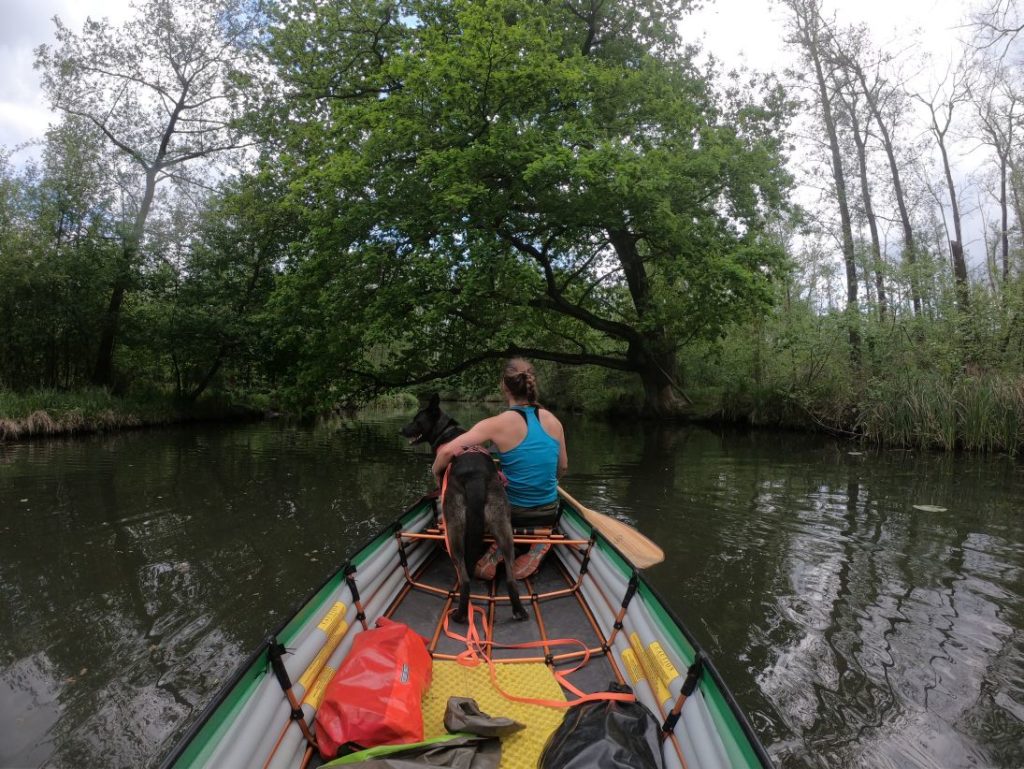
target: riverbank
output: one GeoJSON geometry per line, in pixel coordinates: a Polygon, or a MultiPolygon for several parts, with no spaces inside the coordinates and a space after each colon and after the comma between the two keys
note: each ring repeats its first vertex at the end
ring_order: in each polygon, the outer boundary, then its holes
{"type": "Polygon", "coordinates": [[[777,387],[748,385],[734,389],[710,389],[696,391],[692,422],[719,423],[765,428],[824,432],[871,445],[926,450],[1024,454],[1024,378],[994,375],[946,380],[935,378],[916,378],[901,382],[875,380],[858,388],[838,387],[807,392],[788,391],[777,387]]]}
{"type": "MultiPolygon", "coordinates": [[[[746,382],[730,387],[695,387],[688,390],[694,404],[679,420],[704,425],[720,425],[825,433],[870,445],[925,450],[1005,453],[1014,456],[1024,453],[1024,377],[988,376],[948,380],[920,378],[899,382],[876,380],[856,388],[835,386],[804,392],[746,382]]],[[[110,431],[202,421],[237,421],[261,418],[270,411],[268,398],[253,395],[238,401],[215,395],[190,404],[181,403],[168,394],[150,393],[117,397],[100,388],[71,392],[44,390],[21,394],[0,391],[0,441],[110,431]]],[[[581,397],[573,388],[557,390],[548,405],[559,412],[587,413],[612,418],[638,419],[642,404],[634,392],[613,387],[603,390],[601,398],[581,397]]],[[[419,399],[408,391],[381,396],[365,407],[370,410],[415,412],[419,399]]],[[[446,400],[477,403],[494,399],[490,393],[454,390],[443,393],[446,400]]]]}
{"type": "Polygon", "coordinates": [[[103,389],[73,391],[41,390],[24,393],[0,392],[0,442],[46,437],[122,430],[201,421],[217,421],[234,422],[261,418],[265,411],[253,398],[247,402],[237,402],[218,396],[203,398],[194,403],[183,403],[166,394],[152,393],[116,396],[103,389]]]}

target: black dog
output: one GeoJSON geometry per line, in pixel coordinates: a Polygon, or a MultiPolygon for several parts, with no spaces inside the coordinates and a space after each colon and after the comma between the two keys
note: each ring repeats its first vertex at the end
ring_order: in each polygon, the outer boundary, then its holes
{"type": "MultiPolygon", "coordinates": [[[[483,537],[487,531],[494,537],[504,558],[506,587],[515,619],[522,620],[529,618],[519,596],[519,586],[510,569],[514,559],[514,547],[511,523],[511,508],[501,480],[490,456],[483,452],[472,451],[456,456],[452,461],[444,496],[442,500],[451,557],[459,577],[460,593],[458,608],[451,614],[453,621],[466,623],[470,590],[470,575],[483,552],[483,537]]],[[[420,410],[399,432],[413,444],[428,442],[435,453],[439,447],[466,432],[453,418],[439,408],[439,396],[435,393],[426,407],[420,410]]]]}

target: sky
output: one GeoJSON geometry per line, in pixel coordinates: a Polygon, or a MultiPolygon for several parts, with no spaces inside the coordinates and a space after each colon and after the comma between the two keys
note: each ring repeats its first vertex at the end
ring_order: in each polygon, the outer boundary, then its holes
{"type": "MultiPolygon", "coordinates": [[[[54,116],[47,107],[39,86],[39,73],[32,68],[34,47],[53,41],[53,16],[58,15],[71,29],[80,30],[87,16],[121,21],[130,14],[129,0],[0,0],[0,87],[0,146],[11,148],[42,136],[54,116]]],[[[780,70],[792,62],[792,55],[783,44],[783,11],[777,5],[761,0],[713,0],[680,21],[683,34],[688,40],[704,40],[706,47],[728,66],[746,65],[758,70],[780,70]]],[[[841,21],[869,23],[879,44],[906,37],[911,30],[921,28],[923,45],[939,58],[952,56],[956,42],[956,26],[961,20],[963,0],[828,0],[826,6],[835,10],[841,21]]]]}
{"type": "Polygon", "coordinates": [[[0,74],[0,142],[0,146],[11,149],[25,142],[41,138],[50,122],[55,122],[55,116],[49,109],[41,91],[39,73],[33,69],[34,49],[42,43],[54,43],[52,17],[57,16],[72,29],[80,31],[87,17],[99,18],[107,17],[114,21],[122,21],[130,14],[128,0],[0,0],[0,74]]]}
{"type": "MultiPolygon", "coordinates": [[[[12,149],[42,137],[48,125],[56,120],[41,92],[38,73],[33,68],[34,49],[41,43],[53,43],[53,16],[58,15],[71,29],[80,30],[87,16],[119,22],[130,16],[130,0],[0,0],[0,123],[0,148],[12,149]]],[[[771,0],[709,0],[679,21],[681,32],[688,41],[699,42],[728,68],[743,66],[756,70],[778,72],[795,64],[795,53],[785,45],[785,10],[771,0]]],[[[958,54],[965,4],[964,0],[825,0],[825,7],[843,24],[868,24],[874,44],[887,49],[908,49],[932,54],[934,71],[942,71],[958,54]]],[[[936,78],[932,71],[923,70],[919,76],[919,90],[928,91],[936,78]]],[[[38,154],[38,149],[30,146],[15,152],[14,163],[38,154]]],[[[962,153],[952,161],[966,168],[981,162],[962,153]]]]}
{"type": "MultiPolygon", "coordinates": [[[[681,27],[685,36],[699,39],[703,33],[708,48],[726,63],[744,63],[753,69],[770,70],[791,64],[795,60],[783,42],[786,12],[778,3],[765,0],[712,0],[683,21],[681,27]]],[[[826,13],[833,12],[841,24],[868,24],[876,44],[887,48],[890,43],[908,40],[913,32],[919,32],[922,47],[939,57],[948,58],[956,53],[958,30],[967,1],[963,0],[823,0],[826,13]]]]}

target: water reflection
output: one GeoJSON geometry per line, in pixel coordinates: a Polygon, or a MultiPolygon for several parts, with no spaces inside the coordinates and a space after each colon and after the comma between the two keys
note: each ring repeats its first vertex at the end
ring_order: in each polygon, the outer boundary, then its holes
{"type": "Polygon", "coordinates": [[[635,437],[629,457],[620,437],[615,464],[604,474],[601,457],[593,457],[594,492],[642,505],[641,525],[661,543],[673,543],[677,561],[658,568],[651,576],[693,622],[757,724],[761,724],[781,766],[1018,766],[1024,741],[1021,637],[1020,469],[1011,462],[884,453],[851,457],[844,446],[792,436],[716,436],[694,430],[653,483],[651,443],[666,444],[657,434],[635,437]],[[911,506],[922,501],[949,508],[947,514],[921,513],[911,506]],[[647,488],[638,493],[637,475],[647,474],[647,488]]]}
{"type": "MultiPolygon", "coordinates": [[[[688,428],[568,419],[571,493],[592,506],[634,522],[663,546],[669,558],[649,576],[703,641],[780,766],[1018,767],[1024,743],[1024,533],[1021,467],[1004,458],[963,458],[892,452],[851,454],[849,445],[799,435],[716,433],[688,428]],[[946,507],[947,513],[925,513],[912,508],[921,503],[946,507]]],[[[356,545],[421,492],[430,477],[426,453],[405,446],[395,433],[403,414],[311,430],[273,424],[233,429],[192,428],[0,447],[0,766],[152,765],[158,761],[248,651],[356,545]]],[[[485,411],[458,407],[459,420],[470,424],[485,411]]]]}

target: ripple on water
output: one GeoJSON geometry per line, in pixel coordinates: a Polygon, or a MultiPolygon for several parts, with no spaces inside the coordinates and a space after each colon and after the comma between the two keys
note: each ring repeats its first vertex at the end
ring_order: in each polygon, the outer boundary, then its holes
{"type": "MultiPolygon", "coordinates": [[[[665,548],[667,560],[648,576],[702,641],[781,767],[1017,768],[1024,750],[1024,520],[1024,484],[1016,465],[1001,460],[880,452],[850,458],[843,444],[795,435],[718,433],[653,425],[619,425],[568,418],[571,493],[589,506],[633,523],[665,548]],[[921,513],[912,506],[923,502],[949,508],[947,513],[921,513]]],[[[258,641],[353,550],[415,497],[429,482],[429,453],[405,446],[395,434],[405,415],[315,430],[277,425],[156,431],[1,447],[0,617],[8,631],[0,635],[0,765],[141,766],[154,765],[258,641]]],[[[473,422],[471,411],[457,407],[459,421],[473,422]]]]}

